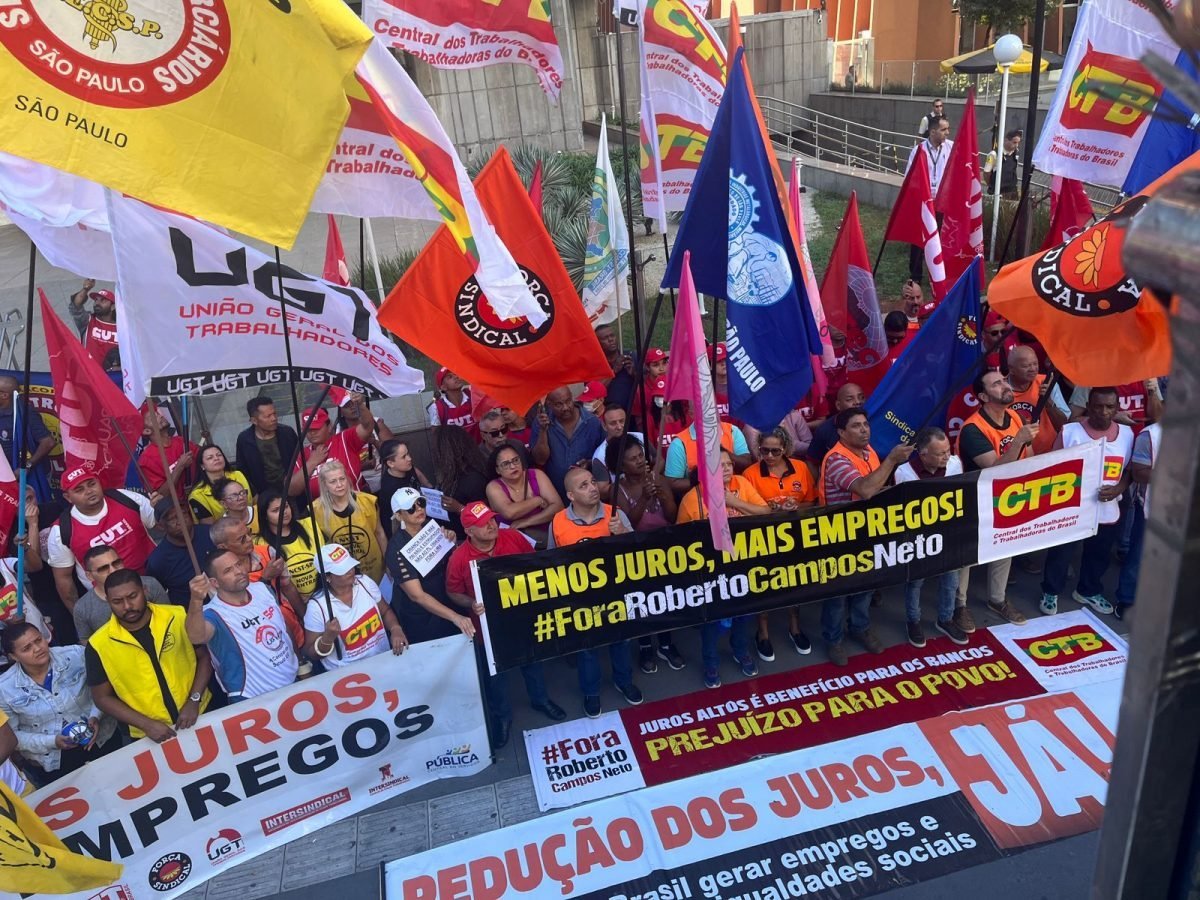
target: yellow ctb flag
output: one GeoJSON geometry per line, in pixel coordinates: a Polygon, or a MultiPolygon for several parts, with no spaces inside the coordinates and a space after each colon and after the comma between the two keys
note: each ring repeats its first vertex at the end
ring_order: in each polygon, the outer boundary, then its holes
{"type": "Polygon", "coordinates": [[[0,889],[25,894],[37,893],[64,894],[103,887],[119,880],[124,869],[120,864],[96,860],[70,851],[15,793],[0,780],[0,889]]]}
{"type": "Polygon", "coordinates": [[[0,149],[93,180],[151,203],[173,209],[285,247],[291,247],[349,112],[343,86],[371,39],[370,31],[341,0],[131,0],[113,3],[6,0],[0,4],[0,149]]]}

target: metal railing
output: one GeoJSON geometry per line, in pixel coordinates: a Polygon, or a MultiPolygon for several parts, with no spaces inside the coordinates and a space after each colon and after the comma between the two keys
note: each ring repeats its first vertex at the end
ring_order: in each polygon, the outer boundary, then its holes
{"type": "Polygon", "coordinates": [[[0,320],[0,368],[17,369],[18,349],[22,346],[18,339],[25,329],[24,315],[17,309],[10,309],[0,320]]]}
{"type": "MultiPolygon", "coordinates": [[[[880,129],[776,98],[762,96],[759,101],[771,140],[777,148],[790,154],[806,156],[820,162],[833,163],[872,172],[900,175],[904,174],[910,152],[919,139],[916,135],[880,129]]],[[[1119,190],[1087,183],[1085,189],[1099,216],[1107,213],[1120,199],[1119,190]]],[[[1035,189],[1030,193],[1036,203],[1049,194],[1052,176],[1035,170],[1032,180],[1035,189]]],[[[990,139],[990,128],[980,133],[980,145],[985,147],[990,139]]],[[[981,169],[988,154],[980,153],[981,169]]]]}

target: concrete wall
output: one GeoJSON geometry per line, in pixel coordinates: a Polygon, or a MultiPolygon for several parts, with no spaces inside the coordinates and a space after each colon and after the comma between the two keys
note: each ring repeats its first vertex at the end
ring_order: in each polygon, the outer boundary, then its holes
{"type": "Polygon", "coordinates": [[[540,87],[533,69],[527,66],[503,64],[468,70],[436,69],[412,57],[405,57],[405,64],[422,92],[428,99],[466,162],[480,155],[487,157],[498,145],[533,144],[556,150],[579,150],[583,148],[578,73],[571,63],[573,52],[575,3],[565,0],[551,0],[551,14],[564,63],[564,84],[556,106],[540,87]]]}
{"type": "MultiPolygon", "coordinates": [[[[810,93],[828,88],[828,53],[823,24],[817,11],[802,11],[744,16],[741,21],[744,29],[743,40],[756,90],[760,96],[769,96],[806,106],[810,93]]],[[[575,15],[573,32],[578,54],[578,80],[584,121],[597,121],[602,111],[612,116],[618,105],[616,35],[599,33],[595,20],[595,0],[571,0],[575,15]]],[[[638,115],[639,73],[635,33],[623,28],[621,38],[625,62],[626,100],[625,121],[634,121],[638,115]]],[[[728,43],[728,18],[711,22],[722,42],[728,43]]]]}

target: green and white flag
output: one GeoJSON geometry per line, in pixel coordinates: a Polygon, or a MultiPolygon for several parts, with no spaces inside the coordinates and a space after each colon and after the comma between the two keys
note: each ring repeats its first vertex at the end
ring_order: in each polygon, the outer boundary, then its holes
{"type": "Polygon", "coordinates": [[[630,271],[629,237],[609,157],[606,118],[602,116],[601,135],[594,174],[582,297],[583,305],[593,325],[612,323],[625,310],[630,308],[629,286],[627,281],[630,271]]]}

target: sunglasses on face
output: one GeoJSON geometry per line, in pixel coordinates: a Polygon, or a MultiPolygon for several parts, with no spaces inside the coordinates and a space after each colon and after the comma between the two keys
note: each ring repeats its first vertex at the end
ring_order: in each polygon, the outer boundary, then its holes
{"type": "Polygon", "coordinates": [[[779,447],[761,447],[760,452],[765,455],[770,456],[779,456],[783,454],[783,449],[779,447]]]}
{"type": "Polygon", "coordinates": [[[425,498],[420,498],[414,501],[414,506],[406,510],[403,509],[399,512],[411,514],[416,508],[425,509],[427,505],[427,502],[425,498]]]}
{"type": "Polygon", "coordinates": [[[1002,337],[1005,333],[1005,329],[998,330],[988,330],[987,333],[989,336],[998,337],[1002,337]]]}
{"type": "Polygon", "coordinates": [[[503,427],[498,430],[484,431],[482,433],[493,438],[506,435],[508,432],[508,427],[503,427]]]}

